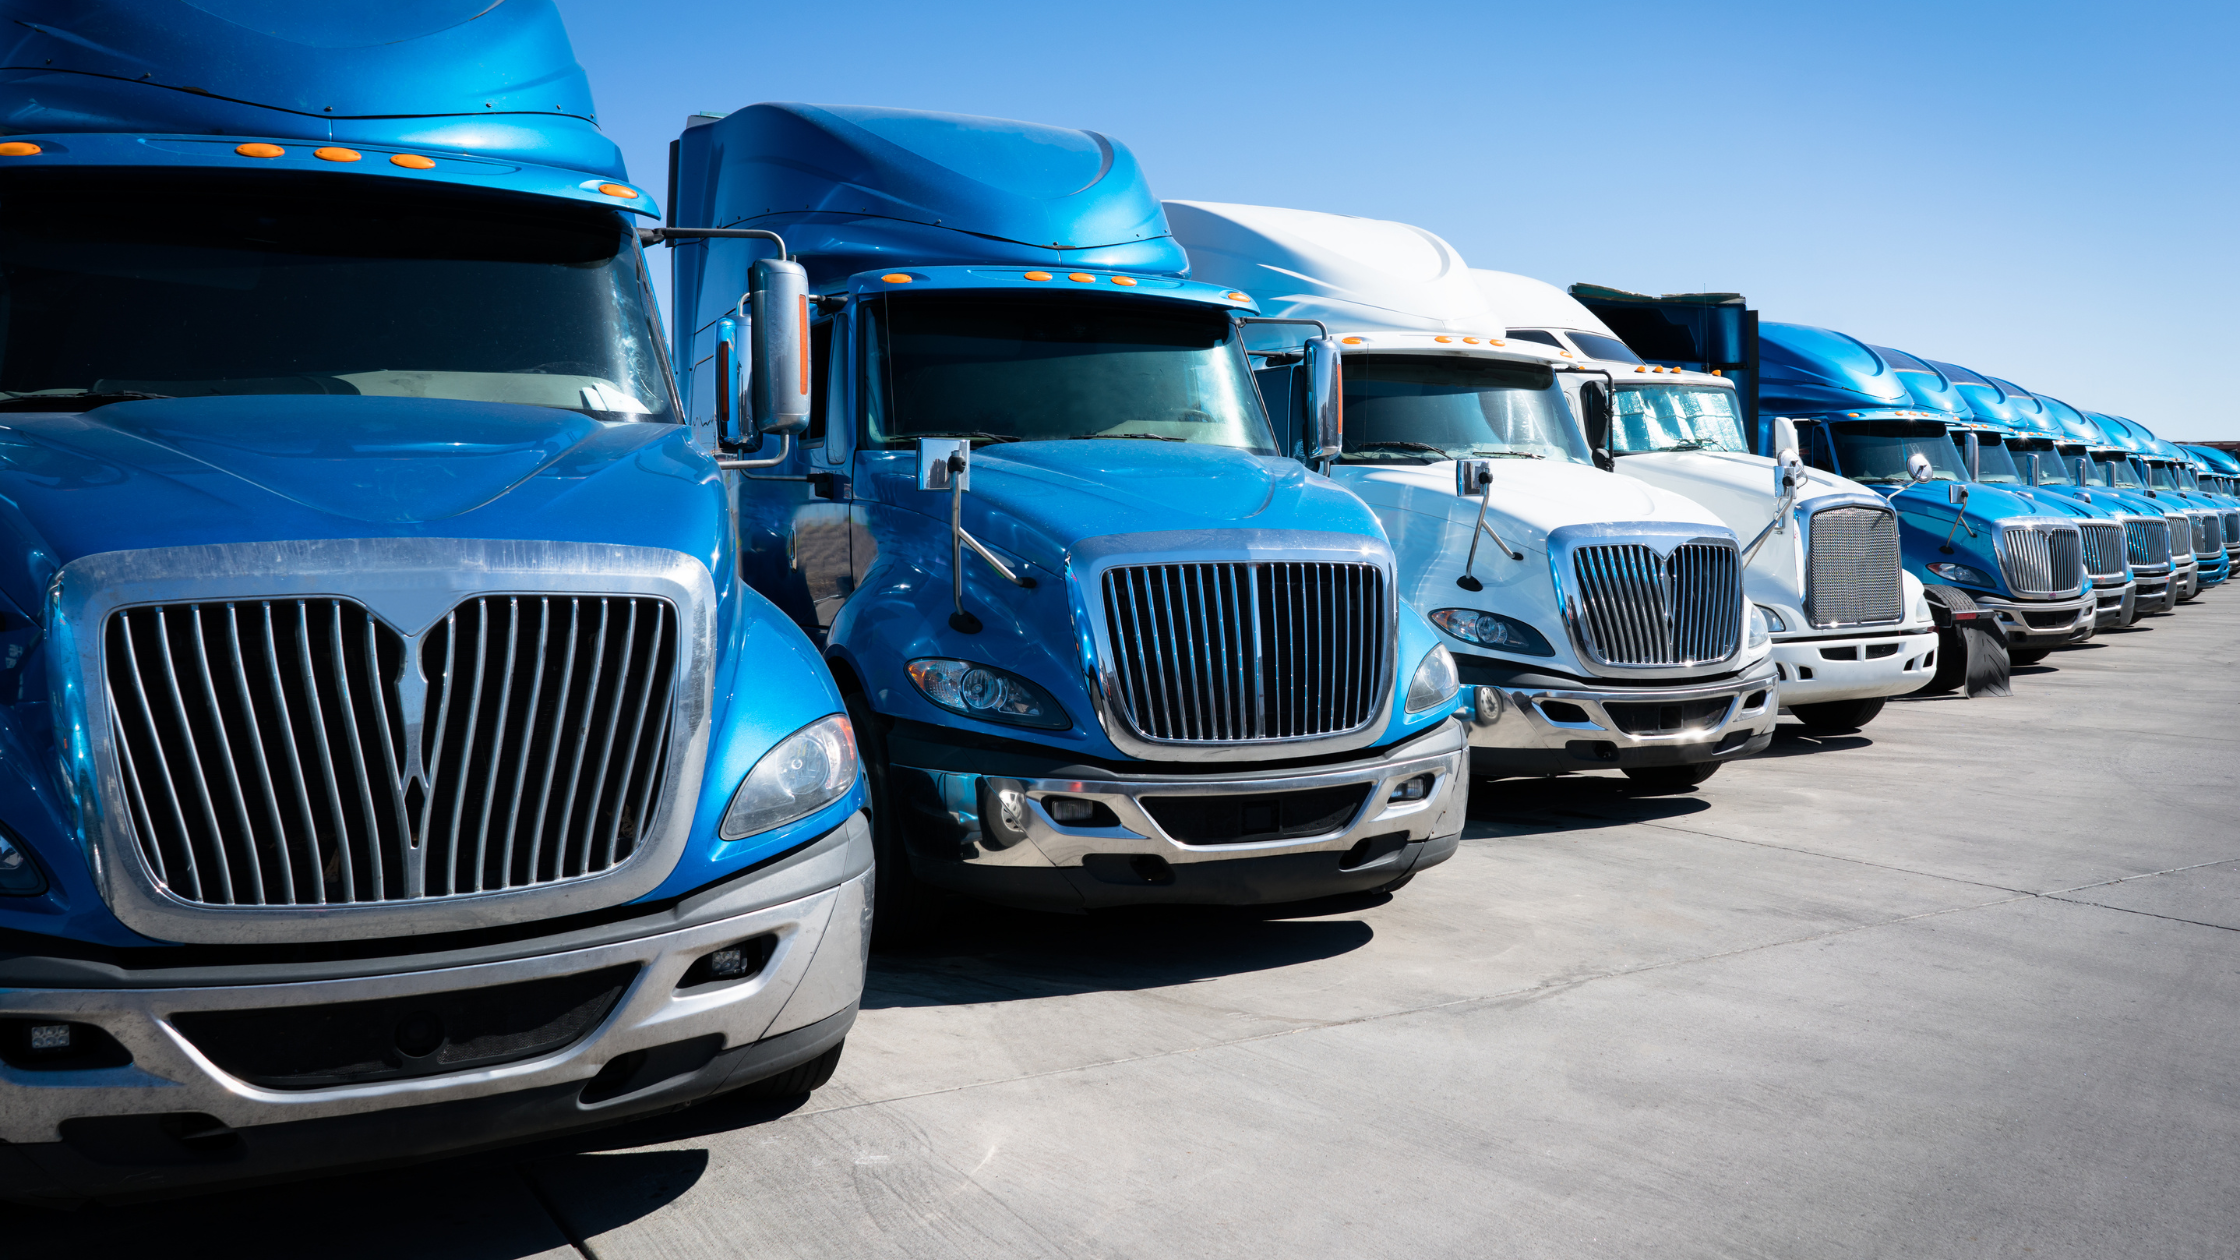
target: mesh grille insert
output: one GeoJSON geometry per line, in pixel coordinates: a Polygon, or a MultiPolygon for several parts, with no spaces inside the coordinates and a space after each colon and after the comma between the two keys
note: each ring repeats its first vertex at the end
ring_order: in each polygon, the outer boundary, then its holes
{"type": "Polygon", "coordinates": [[[1811,516],[1806,612],[1814,626],[1827,627],[1898,622],[1903,616],[1899,533],[1894,512],[1880,508],[1852,506],[1826,509],[1811,516]]]}

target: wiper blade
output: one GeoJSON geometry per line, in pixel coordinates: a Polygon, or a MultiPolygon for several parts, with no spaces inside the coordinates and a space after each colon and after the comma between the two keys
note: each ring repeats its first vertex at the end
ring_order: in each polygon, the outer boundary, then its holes
{"type": "Polygon", "coordinates": [[[958,438],[995,443],[1023,441],[1018,436],[998,434],[979,431],[951,431],[949,432],[937,432],[915,433],[893,437],[887,440],[890,444],[913,441],[919,438],[958,438]]]}
{"type": "Polygon", "coordinates": [[[1507,449],[1494,449],[1473,447],[1472,457],[1544,459],[1543,455],[1533,452],[1519,451],[1507,449]]]}
{"type": "Polygon", "coordinates": [[[135,391],[100,391],[80,390],[14,394],[0,399],[0,411],[81,411],[124,401],[167,399],[175,396],[135,391]]]}
{"type": "Polygon", "coordinates": [[[1394,440],[1395,441],[1375,441],[1355,443],[1350,448],[1356,450],[1383,449],[1399,449],[1431,452],[1443,456],[1447,453],[1446,448],[1440,446],[1418,442],[1394,440]]]}
{"type": "Polygon", "coordinates": [[[1187,442],[1188,439],[1173,436],[1148,433],[1104,433],[1100,434],[1090,434],[1072,435],[1069,440],[1141,439],[1171,442],[1187,442]]]}
{"type": "Polygon", "coordinates": [[[1688,442],[1667,446],[1655,448],[1657,452],[1661,453],[1695,451],[1709,449],[1705,443],[1699,442],[1688,442]]]}

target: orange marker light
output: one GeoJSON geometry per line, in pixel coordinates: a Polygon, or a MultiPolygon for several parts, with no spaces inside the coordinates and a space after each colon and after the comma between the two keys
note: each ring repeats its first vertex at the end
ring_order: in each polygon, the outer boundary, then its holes
{"type": "Polygon", "coordinates": [[[1067,275],[1069,281],[1085,283],[1094,283],[1097,277],[1088,273],[1074,272],[1067,275]]]}
{"type": "Polygon", "coordinates": [[[1363,339],[1359,337],[1347,337],[1342,339],[1342,344],[1353,345],[1358,345],[1363,344],[1363,339]]]}
{"type": "Polygon", "coordinates": [[[1493,346],[1505,346],[1505,341],[1496,339],[1488,338],[1486,344],[1493,346]]]}
{"type": "Polygon", "coordinates": [[[1465,337],[1463,340],[1465,344],[1475,345],[1479,343],[1479,339],[1474,337],[1465,337]]]}
{"type": "Polygon", "coordinates": [[[1715,377],[1723,375],[1722,370],[1714,369],[1709,373],[1715,377]]]}
{"type": "Polygon", "coordinates": [[[1650,369],[1645,365],[1637,366],[1635,370],[1638,373],[1646,373],[1650,369]]]}
{"type": "Polygon", "coordinates": [[[1024,273],[1023,278],[1030,281],[1045,282],[1052,279],[1051,273],[1040,271],[1029,271],[1024,273]]]}
{"type": "Polygon", "coordinates": [[[879,277],[884,282],[894,284],[906,284],[912,282],[913,277],[902,273],[891,273],[879,277]]]}
{"type": "Polygon", "coordinates": [[[1441,343],[1452,343],[1453,337],[1443,336],[1435,336],[1434,341],[1441,343]]]}
{"type": "Polygon", "coordinates": [[[243,143],[235,148],[235,152],[241,156],[266,159],[284,157],[285,149],[279,146],[260,142],[243,143]]]}
{"type": "Polygon", "coordinates": [[[1117,286],[1130,287],[1134,287],[1138,285],[1138,281],[1133,278],[1125,276],[1114,276],[1111,281],[1117,286]]]}
{"type": "Polygon", "coordinates": [[[28,142],[12,141],[0,144],[0,156],[26,156],[39,154],[43,151],[39,145],[28,142]]]}
{"type": "Polygon", "coordinates": [[[610,183],[604,183],[598,186],[598,191],[609,196],[625,199],[635,199],[640,195],[637,191],[622,185],[610,183]]]}
{"type": "Polygon", "coordinates": [[[1230,291],[1225,296],[1229,299],[1235,301],[1249,301],[1248,295],[1240,291],[1230,291]]]}
{"type": "Polygon", "coordinates": [[[413,154],[396,154],[389,159],[392,164],[402,168],[420,170],[432,169],[436,164],[433,160],[424,156],[413,154]]]}
{"type": "Polygon", "coordinates": [[[323,147],[314,150],[314,156],[324,160],[338,162],[353,162],[361,160],[362,154],[354,150],[340,147],[323,147]]]}

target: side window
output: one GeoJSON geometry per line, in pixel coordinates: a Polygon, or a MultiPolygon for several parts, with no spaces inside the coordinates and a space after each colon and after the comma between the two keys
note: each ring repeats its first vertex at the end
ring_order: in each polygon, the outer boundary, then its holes
{"type": "Polygon", "coordinates": [[[1275,434],[1277,449],[1289,452],[1295,458],[1303,453],[1303,398],[1296,386],[1303,369],[1296,366],[1277,366],[1255,369],[1254,375],[1275,434]]]}
{"type": "Polygon", "coordinates": [[[884,427],[886,403],[886,356],[883,300],[873,298],[860,301],[855,308],[858,342],[856,359],[858,371],[856,390],[861,421],[857,440],[864,449],[878,449],[878,435],[884,427]]]}
{"type": "Polygon", "coordinates": [[[1802,454],[1808,465],[1823,471],[1840,474],[1827,427],[1819,423],[1805,426],[1806,431],[1802,440],[1803,450],[1802,454]]]}
{"type": "Polygon", "coordinates": [[[1565,348],[1559,340],[1551,333],[1535,329],[1509,329],[1506,335],[1508,339],[1536,343],[1559,349],[1565,348]]]}
{"type": "Polygon", "coordinates": [[[832,392],[830,385],[831,344],[834,320],[828,318],[813,324],[811,331],[811,380],[820,384],[812,396],[808,427],[801,440],[804,447],[820,445],[824,441],[829,398],[832,392]]]}

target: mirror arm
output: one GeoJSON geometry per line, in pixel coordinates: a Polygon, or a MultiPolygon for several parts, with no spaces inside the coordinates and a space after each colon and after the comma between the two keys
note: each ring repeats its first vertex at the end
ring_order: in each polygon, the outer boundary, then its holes
{"type": "Polygon", "coordinates": [[[1501,551],[1514,561],[1523,561],[1523,554],[1512,550],[1486,522],[1485,517],[1489,508],[1492,482],[1488,476],[1482,491],[1479,513],[1472,534],[1471,546],[1466,562],[1465,573],[1457,579],[1457,585],[1464,589],[1474,591],[1482,589],[1482,582],[1474,577],[1473,568],[1480,532],[1492,538],[1501,551]]]}
{"type": "Polygon", "coordinates": [[[1793,511],[1796,499],[1794,486],[1785,489],[1772,518],[1742,552],[1741,561],[1742,567],[1747,567],[1764,544],[1774,533],[1784,532],[1789,515],[1793,511]]]}
{"type": "Polygon", "coordinates": [[[1031,576],[1016,574],[987,548],[961,526],[961,513],[966,463],[962,457],[952,454],[948,461],[952,497],[950,519],[952,538],[952,590],[954,610],[948,620],[951,627],[961,633],[978,633],[983,623],[965,609],[963,551],[967,546],[1008,581],[1022,588],[1031,589],[1037,584],[1031,576]]]}
{"type": "MultiPolygon", "coordinates": [[[[751,469],[772,467],[784,462],[790,456],[791,436],[787,434],[781,434],[779,452],[771,458],[755,460],[718,458],[716,462],[719,468],[725,471],[742,471],[751,469]]],[[[796,478],[756,478],[791,480],[796,478]]]]}
{"type": "Polygon", "coordinates": [[[1952,554],[1954,550],[1951,544],[1954,534],[1964,526],[1972,540],[1978,536],[1975,530],[1965,521],[1965,509],[1969,492],[1966,487],[1962,487],[1953,529],[1948,529],[1947,537],[1940,546],[1940,554],[1952,554]]]}
{"type": "Polygon", "coordinates": [[[774,232],[756,229],[694,228],[657,227],[639,230],[639,238],[643,244],[668,243],[673,246],[676,241],[711,238],[744,238],[769,240],[777,245],[779,259],[791,261],[791,257],[781,236],[774,232]]]}

